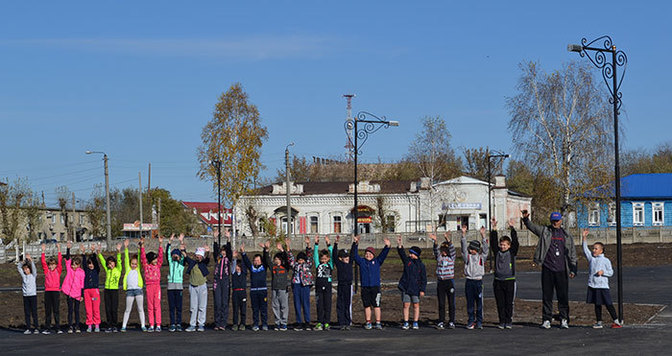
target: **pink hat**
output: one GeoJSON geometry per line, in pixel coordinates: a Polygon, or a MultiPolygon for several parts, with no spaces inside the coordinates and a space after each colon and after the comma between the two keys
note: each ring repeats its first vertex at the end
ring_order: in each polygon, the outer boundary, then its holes
{"type": "Polygon", "coordinates": [[[375,249],[372,247],[367,247],[365,251],[365,252],[369,252],[374,255],[375,255],[375,249]]]}

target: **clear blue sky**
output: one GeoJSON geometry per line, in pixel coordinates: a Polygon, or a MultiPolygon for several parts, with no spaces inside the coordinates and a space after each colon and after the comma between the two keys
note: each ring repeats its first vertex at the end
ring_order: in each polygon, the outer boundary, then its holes
{"type": "Polygon", "coordinates": [[[88,199],[94,184],[103,182],[101,157],[84,155],[86,149],[105,151],[109,156],[112,187],[137,186],[137,172],[142,171],[145,186],[148,163],[152,162],[152,186],[165,187],[181,200],[214,200],[210,184],[197,179],[196,153],[202,127],[209,120],[218,96],[234,82],[241,82],[260,112],[270,135],[263,149],[264,176],[272,176],[283,165],[285,145],[294,141],[293,155],[330,157],[344,153],[345,102],[341,95],[355,92],[353,111],[365,110],[401,122],[401,127],[378,131],[364,147],[363,161],[395,161],[404,155],[424,116],[439,115],[447,120],[454,148],[487,146],[510,152],[511,146],[505,97],[514,95],[521,61],[536,60],[548,72],[579,56],[566,51],[566,44],[609,34],[630,59],[623,85],[623,149],[650,148],[667,141],[672,127],[669,111],[671,73],[669,63],[672,7],[668,2],[506,1],[273,1],[116,1],[13,1],[0,4],[0,120],[2,124],[0,178],[27,177],[34,191],[44,191],[49,205],[55,200],[54,187],[65,184],[82,199],[88,199]]]}

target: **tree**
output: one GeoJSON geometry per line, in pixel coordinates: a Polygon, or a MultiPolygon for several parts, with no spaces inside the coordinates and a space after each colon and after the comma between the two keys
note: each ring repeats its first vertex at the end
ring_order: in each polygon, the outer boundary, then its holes
{"type": "Polygon", "coordinates": [[[22,235],[20,232],[21,224],[24,220],[24,214],[23,209],[26,205],[26,201],[32,194],[26,178],[18,178],[6,185],[0,185],[0,217],[2,224],[1,232],[3,238],[14,239],[21,239],[22,235]]]}
{"type": "Polygon", "coordinates": [[[531,216],[536,223],[543,224],[547,223],[549,214],[553,211],[557,210],[557,206],[561,205],[562,199],[561,192],[556,189],[553,178],[541,171],[533,172],[529,168],[523,161],[511,160],[508,165],[507,176],[507,185],[510,190],[532,197],[532,210],[536,213],[531,216]]]}
{"type": "Polygon", "coordinates": [[[493,158],[490,163],[491,177],[488,176],[488,148],[478,147],[480,148],[463,148],[463,153],[465,161],[464,173],[471,177],[487,182],[490,177],[491,183],[494,176],[502,173],[503,161],[502,159],[493,158]]]}
{"type": "Polygon", "coordinates": [[[42,207],[41,205],[40,198],[34,192],[30,191],[26,199],[25,204],[23,209],[27,223],[27,229],[28,233],[27,238],[28,241],[36,241],[38,238],[38,233],[41,228],[42,207]]]}
{"type": "Polygon", "coordinates": [[[86,205],[86,215],[91,225],[91,236],[103,236],[106,229],[106,216],[105,197],[102,185],[99,184],[94,186],[94,188],[86,205]]]}
{"type": "Polygon", "coordinates": [[[534,171],[541,172],[550,177],[561,193],[561,210],[564,214],[571,205],[582,197],[584,192],[607,183],[614,178],[610,171],[613,160],[609,154],[609,148],[612,141],[609,129],[611,123],[609,106],[604,93],[597,89],[592,74],[592,68],[574,63],[566,64],[560,69],[548,74],[539,70],[535,62],[521,64],[522,75],[518,84],[516,95],[507,99],[507,103],[511,116],[508,127],[513,136],[515,151],[525,163],[534,171]]]}
{"type": "Polygon", "coordinates": [[[624,153],[621,157],[622,174],[625,176],[632,174],[643,173],[672,173],[672,142],[659,145],[653,152],[646,150],[634,150],[624,153]]]}
{"type": "Polygon", "coordinates": [[[64,223],[66,232],[66,240],[73,241],[75,240],[75,237],[69,237],[71,233],[69,228],[68,209],[68,204],[71,194],[69,190],[66,186],[61,186],[54,188],[57,195],[57,199],[60,211],[63,218],[64,223]]]}
{"type": "Polygon", "coordinates": [[[198,173],[198,177],[203,180],[211,180],[213,184],[213,189],[216,193],[218,187],[217,176],[217,167],[210,163],[214,160],[222,161],[221,184],[224,200],[235,206],[239,196],[248,192],[257,178],[262,167],[260,160],[261,148],[267,137],[267,128],[262,125],[260,115],[256,106],[248,102],[248,96],[240,83],[235,83],[228,90],[220,96],[219,101],[215,106],[212,120],[203,127],[201,135],[202,143],[198,150],[197,156],[200,166],[198,173]]]}

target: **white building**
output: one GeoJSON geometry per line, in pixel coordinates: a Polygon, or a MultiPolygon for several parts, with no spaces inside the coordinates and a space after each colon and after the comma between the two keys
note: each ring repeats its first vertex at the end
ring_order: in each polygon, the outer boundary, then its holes
{"type": "MultiPolygon", "coordinates": [[[[463,176],[431,185],[428,178],[424,178],[419,181],[383,181],[375,182],[361,181],[358,185],[358,223],[360,233],[410,233],[430,231],[436,225],[438,230],[456,230],[463,223],[473,230],[488,225],[488,182],[463,176]]],[[[346,182],[312,182],[298,183],[290,182],[291,230],[294,234],[351,234],[354,230],[354,184],[346,182]]],[[[286,183],[281,183],[259,188],[256,195],[242,196],[234,210],[236,218],[236,227],[240,234],[251,236],[252,232],[245,211],[252,206],[257,214],[256,226],[263,233],[261,218],[265,217],[275,224],[279,231],[287,232],[286,183]]],[[[509,218],[515,218],[519,225],[520,209],[530,210],[531,198],[507,190],[504,176],[497,176],[491,192],[493,216],[504,226],[509,218]]]]}

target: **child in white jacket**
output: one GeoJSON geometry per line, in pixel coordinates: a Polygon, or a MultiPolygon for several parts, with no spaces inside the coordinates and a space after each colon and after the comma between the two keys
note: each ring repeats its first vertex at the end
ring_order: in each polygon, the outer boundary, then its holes
{"type": "Polygon", "coordinates": [[[613,276],[613,271],[610,260],[604,256],[604,244],[600,242],[593,243],[592,252],[588,247],[587,242],[588,230],[583,231],[582,247],[589,264],[589,268],[588,289],[586,302],[595,305],[596,322],[592,328],[602,328],[602,305],[605,305],[613,321],[611,328],[621,328],[623,323],[619,320],[613,305],[610,293],[608,277],[613,276]]]}

